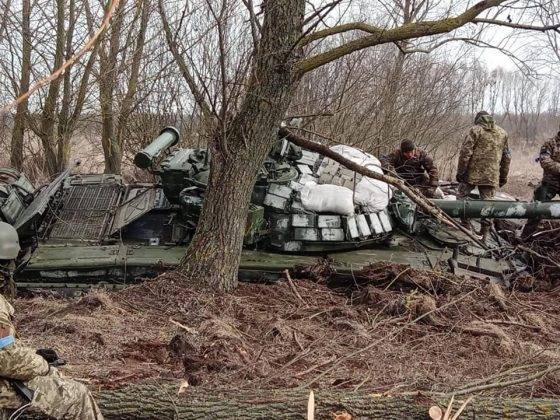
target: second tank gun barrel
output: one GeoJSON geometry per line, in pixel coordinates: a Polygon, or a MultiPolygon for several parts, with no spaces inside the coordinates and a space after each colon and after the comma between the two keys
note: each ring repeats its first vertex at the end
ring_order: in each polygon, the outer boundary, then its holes
{"type": "Polygon", "coordinates": [[[544,202],[529,202],[490,200],[451,200],[435,199],[430,201],[451,217],[458,218],[479,218],[516,219],[538,218],[549,219],[560,219],[560,201],[544,202]]]}
{"type": "Polygon", "coordinates": [[[147,169],[151,167],[154,162],[154,159],[164,151],[175,145],[179,140],[179,131],[174,127],[169,126],[164,128],[159,135],[147,146],[136,154],[134,158],[134,164],[141,169],[147,169]]]}

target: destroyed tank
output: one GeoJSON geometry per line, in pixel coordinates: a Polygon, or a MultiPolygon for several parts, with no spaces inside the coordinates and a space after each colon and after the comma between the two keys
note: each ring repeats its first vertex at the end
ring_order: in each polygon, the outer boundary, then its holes
{"type": "MultiPolygon", "coordinates": [[[[46,288],[65,289],[84,288],[94,284],[117,287],[156,275],[177,265],[194,233],[204,198],[211,158],[204,149],[176,148],[180,134],[174,127],[166,127],[153,142],[135,155],[134,162],[137,167],[152,174],[154,183],[125,183],[119,174],[79,174],[66,170],[48,184],[35,189],[24,175],[10,169],[0,169],[0,218],[17,228],[22,248],[16,280],[20,288],[46,288]]],[[[443,226],[420,210],[401,192],[387,190],[387,206],[377,210],[358,205],[352,215],[310,211],[302,204],[302,190],[311,183],[331,182],[354,189],[362,177],[315,153],[299,149],[282,138],[264,163],[254,188],[247,220],[242,258],[239,274],[241,280],[275,280],[287,269],[316,264],[319,259],[327,259],[338,278],[354,278],[368,265],[381,261],[406,264],[414,267],[451,270],[455,273],[503,281],[527,269],[516,254],[493,251],[491,247],[503,249],[507,242],[495,232],[488,250],[472,241],[464,233],[443,226]]],[[[501,199],[488,201],[431,200],[435,204],[452,217],[515,219],[530,217],[560,218],[560,203],[529,203],[501,199]]],[[[447,192],[452,194],[454,185],[447,185],[447,192]]]]}

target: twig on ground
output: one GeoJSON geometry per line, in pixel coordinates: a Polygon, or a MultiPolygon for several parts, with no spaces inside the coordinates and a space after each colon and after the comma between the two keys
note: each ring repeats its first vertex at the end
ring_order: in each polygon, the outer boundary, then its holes
{"type": "Polygon", "coordinates": [[[287,268],[284,272],[289,285],[292,291],[297,298],[306,306],[308,306],[307,304],[298,291],[295,285],[292,280],[288,270],[287,268]]]}
{"type": "Polygon", "coordinates": [[[362,353],[376,346],[385,340],[394,338],[409,327],[424,318],[436,312],[465,299],[475,292],[475,289],[466,294],[440,307],[427,312],[408,322],[399,328],[387,335],[375,341],[369,345],[361,348],[343,357],[339,358],[333,365],[311,380],[300,386],[300,388],[304,388],[308,387],[334,369],[337,365],[362,353]]]}
{"type": "Polygon", "coordinates": [[[540,258],[547,260],[557,268],[560,268],[560,263],[554,260],[547,256],[541,254],[528,247],[520,245],[516,247],[521,250],[529,253],[540,258]]]}
{"type": "Polygon", "coordinates": [[[508,381],[504,382],[496,382],[483,385],[476,386],[469,388],[462,389],[448,394],[449,395],[455,395],[455,396],[468,394],[483,391],[487,391],[493,389],[498,389],[534,381],[554,372],[560,370],[560,364],[556,364],[542,371],[513,380],[508,381]]]}
{"type": "Polygon", "coordinates": [[[194,329],[184,325],[170,318],[169,321],[174,325],[184,330],[190,334],[195,335],[199,333],[194,329]]]}
{"type": "Polygon", "coordinates": [[[529,329],[536,331],[541,331],[542,327],[526,324],[520,322],[504,320],[498,320],[493,319],[485,321],[489,323],[517,326],[529,329]]]}

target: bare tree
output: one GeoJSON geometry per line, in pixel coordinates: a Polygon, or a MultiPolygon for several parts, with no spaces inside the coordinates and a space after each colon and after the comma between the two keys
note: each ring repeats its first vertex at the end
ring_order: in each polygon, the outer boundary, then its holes
{"type": "MultiPolygon", "coordinates": [[[[18,93],[27,92],[30,84],[31,66],[31,51],[32,45],[30,25],[31,8],[31,4],[30,0],[22,0],[22,22],[21,26],[22,36],[22,48],[21,75],[18,93]]],[[[10,157],[11,165],[20,170],[22,169],[24,157],[23,154],[23,148],[26,120],[28,112],[28,100],[24,100],[18,104],[14,121],[14,125],[12,133],[10,157]]]]}
{"type": "Polygon", "coordinates": [[[105,159],[105,173],[121,173],[122,152],[126,123],[133,109],[136,97],[146,40],[146,35],[150,10],[150,0],[142,0],[134,10],[127,9],[124,1],[114,20],[112,27],[103,42],[100,52],[100,62],[98,78],[101,111],[102,129],[101,141],[105,159]],[[132,19],[126,23],[126,18],[129,13],[133,14],[132,19]],[[124,85],[122,91],[120,90],[122,82],[124,85]],[[123,82],[123,74],[125,78],[123,82]]]}

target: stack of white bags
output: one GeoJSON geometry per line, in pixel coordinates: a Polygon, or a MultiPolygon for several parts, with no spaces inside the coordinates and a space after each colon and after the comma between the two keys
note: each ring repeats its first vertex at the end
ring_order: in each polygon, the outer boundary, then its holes
{"type": "MultiPolygon", "coordinates": [[[[355,206],[361,206],[366,213],[373,213],[381,211],[386,208],[391,197],[391,189],[387,183],[358,174],[328,158],[324,158],[317,172],[319,183],[311,182],[306,183],[300,191],[303,207],[308,211],[331,213],[351,216],[354,212],[355,206]]],[[[352,147],[343,145],[338,145],[330,148],[335,152],[356,163],[374,172],[383,174],[379,160],[374,156],[352,147]]]]}

